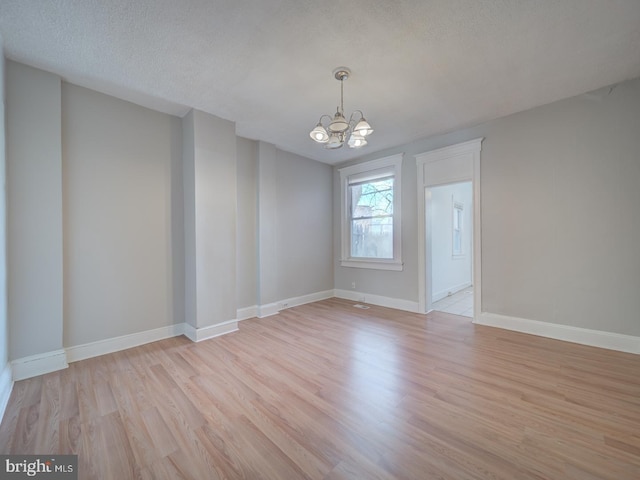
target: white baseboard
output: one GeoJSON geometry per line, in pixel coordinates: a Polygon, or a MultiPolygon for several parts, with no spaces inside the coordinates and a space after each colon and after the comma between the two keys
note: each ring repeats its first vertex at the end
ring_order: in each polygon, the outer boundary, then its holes
{"type": "Polygon", "coordinates": [[[467,282],[454,286],[450,287],[446,289],[436,293],[432,295],[432,303],[440,300],[449,296],[449,292],[452,295],[473,285],[469,282],[467,282]]]}
{"type": "Polygon", "coordinates": [[[325,290],[327,291],[322,291],[295,297],[284,299],[277,302],[256,306],[257,317],[262,318],[276,314],[285,309],[290,308],[331,298],[335,296],[335,290],[325,290]]]}
{"type": "MultiPolygon", "coordinates": [[[[8,371],[12,374],[13,380],[17,381],[63,369],[68,367],[67,362],[74,362],[135,347],[145,344],[185,334],[192,341],[197,342],[218,336],[238,330],[237,320],[232,320],[227,322],[198,329],[184,323],[177,324],[122,336],[70,347],[65,349],[13,360],[8,371]]],[[[5,386],[3,380],[4,371],[0,376],[0,407],[5,386]]]]}
{"type": "Polygon", "coordinates": [[[314,293],[296,297],[292,297],[278,302],[279,311],[281,310],[319,301],[334,297],[334,290],[325,290],[327,291],[316,292],[314,293]]]}
{"type": "Polygon", "coordinates": [[[76,346],[66,348],[67,362],[73,362],[115,352],[153,342],[181,335],[184,333],[184,324],[175,324],[168,326],[127,335],[107,339],[76,346]]]}
{"type": "Polygon", "coordinates": [[[262,318],[277,314],[280,310],[278,304],[279,303],[269,303],[271,304],[259,305],[257,307],[257,317],[262,318]]]}
{"type": "Polygon", "coordinates": [[[194,342],[198,342],[233,332],[238,330],[238,321],[234,319],[214,325],[200,328],[196,328],[189,324],[184,323],[184,335],[194,342]]]}
{"type": "Polygon", "coordinates": [[[11,361],[11,367],[13,380],[17,381],[67,368],[68,366],[66,357],[66,353],[64,349],[53,351],[21,358],[11,361]]]}
{"type": "Polygon", "coordinates": [[[473,323],[481,325],[496,327],[574,343],[592,346],[629,353],[640,354],[640,337],[570,326],[489,313],[485,312],[475,318],[473,323]]]}
{"type": "Polygon", "coordinates": [[[8,361],[4,368],[0,374],[0,422],[2,421],[10,396],[14,383],[13,381],[11,363],[8,361]]]}
{"type": "Polygon", "coordinates": [[[255,305],[253,306],[241,308],[237,310],[237,315],[236,317],[238,321],[246,320],[247,319],[254,318],[258,316],[258,307],[259,306],[255,305]]]}
{"type": "Polygon", "coordinates": [[[347,290],[337,289],[333,291],[335,297],[358,302],[371,304],[415,313],[419,313],[419,306],[418,302],[371,294],[347,290]]]}

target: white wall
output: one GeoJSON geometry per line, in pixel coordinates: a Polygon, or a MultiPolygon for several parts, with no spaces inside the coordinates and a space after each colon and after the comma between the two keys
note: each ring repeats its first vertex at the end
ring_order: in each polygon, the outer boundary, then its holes
{"type": "Polygon", "coordinates": [[[8,316],[10,320],[9,356],[14,359],[60,350],[63,345],[63,259],[61,151],[61,82],[59,77],[15,62],[7,62],[7,196],[8,216],[7,220],[8,244],[8,316]]]}
{"type": "MultiPolygon", "coordinates": [[[[477,126],[363,156],[360,162],[405,151],[403,178],[403,236],[404,272],[388,272],[335,267],[335,288],[350,289],[351,281],[357,281],[362,292],[417,301],[417,254],[415,161],[410,160],[414,155],[475,138],[484,137],[481,156],[482,218],[482,311],[519,318],[638,336],[640,332],[638,314],[640,307],[640,256],[636,247],[640,242],[640,144],[640,80],[636,79],[608,89],[560,101],[477,126]]],[[[334,247],[339,248],[338,195],[334,199],[334,247]]],[[[335,174],[334,189],[339,184],[335,174]]]]}
{"type": "Polygon", "coordinates": [[[432,301],[436,301],[471,285],[472,281],[472,202],[472,186],[471,182],[430,187],[430,212],[432,223],[431,245],[432,249],[432,301]],[[453,226],[453,202],[463,205],[463,216],[461,236],[462,242],[462,255],[453,257],[453,240],[452,236],[453,226]]]}
{"type": "Polygon", "coordinates": [[[65,347],[73,346],[170,325],[174,323],[174,301],[183,289],[176,289],[174,274],[182,269],[182,265],[177,265],[173,245],[172,217],[174,197],[180,196],[172,179],[175,163],[180,161],[180,123],[176,118],[80,87],[64,83],[62,87],[63,100],[62,119],[64,194],[64,218],[65,260],[64,283],[65,312],[64,337],[65,347]]]}

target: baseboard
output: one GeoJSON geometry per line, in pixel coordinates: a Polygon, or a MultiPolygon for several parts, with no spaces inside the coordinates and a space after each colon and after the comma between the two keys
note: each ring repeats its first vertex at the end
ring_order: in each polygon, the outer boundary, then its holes
{"type": "Polygon", "coordinates": [[[418,302],[377,295],[347,290],[337,289],[334,292],[334,296],[338,298],[349,300],[356,302],[366,303],[415,313],[419,313],[419,306],[418,302]]]}
{"type": "MultiPolygon", "coordinates": [[[[176,324],[155,329],[70,347],[65,349],[15,360],[11,362],[9,371],[15,381],[21,380],[63,369],[68,367],[67,362],[74,362],[139,346],[145,344],[185,334],[192,341],[197,342],[238,330],[237,320],[232,320],[227,322],[198,329],[184,323],[176,324]]],[[[0,407],[4,390],[3,377],[0,375],[0,407]]]]}
{"type": "Polygon", "coordinates": [[[256,316],[262,318],[276,314],[285,309],[319,301],[334,297],[335,295],[335,290],[327,290],[299,296],[292,297],[272,303],[256,306],[256,316]]]}
{"type": "Polygon", "coordinates": [[[8,361],[4,368],[0,374],[0,422],[2,421],[10,396],[14,383],[13,381],[11,363],[8,361]]]}
{"type": "Polygon", "coordinates": [[[640,337],[582,328],[514,317],[490,313],[483,313],[474,319],[473,323],[488,326],[501,328],[569,342],[635,354],[640,354],[640,337]]]}
{"type": "Polygon", "coordinates": [[[328,290],[305,295],[296,297],[292,297],[278,302],[279,311],[281,310],[319,301],[334,297],[334,290],[328,290]]]}
{"type": "Polygon", "coordinates": [[[36,376],[45,374],[64,369],[68,367],[65,349],[61,349],[54,351],[13,360],[11,363],[12,376],[14,381],[18,381],[36,376]]]}
{"type": "Polygon", "coordinates": [[[194,342],[198,342],[233,332],[238,330],[238,321],[234,319],[214,325],[200,328],[196,328],[189,324],[184,324],[184,335],[194,342]]]}
{"type": "Polygon", "coordinates": [[[278,303],[269,303],[271,304],[258,305],[256,309],[257,317],[262,318],[277,314],[280,311],[278,303]]]}
{"type": "Polygon", "coordinates": [[[432,302],[436,302],[440,300],[449,296],[449,292],[453,295],[471,286],[473,284],[466,282],[446,289],[436,293],[432,295],[432,302]]]}
{"type": "Polygon", "coordinates": [[[238,321],[246,320],[247,319],[254,318],[258,316],[258,307],[259,306],[255,305],[254,306],[246,307],[238,309],[236,317],[238,321]]]}
{"type": "Polygon", "coordinates": [[[119,351],[149,343],[181,335],[184,333],[184,324],[176,324],[168,326],[136,333],[103,340],[66,348],[67,362],[73,362],[119,351]]]}

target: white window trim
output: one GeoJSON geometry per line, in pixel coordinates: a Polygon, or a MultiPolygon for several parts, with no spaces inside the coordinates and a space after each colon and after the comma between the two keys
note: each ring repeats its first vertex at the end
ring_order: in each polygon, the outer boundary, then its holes
{"type": "Polygon", "coordinates": [[[339,169],[340,176],[341,214],[341,266],[348,267],[399,271],[403,270],[401,243],[401,212],[402,182],[401,173],[404,153],[398,154],[346,167],[339,169]],[[394,178],[393,235],[393,245],[394,259],[356,258],[350,256],[350,231],[348,207],[348,183],[350,176],[361,175],[381,169],[388,169],[393,171],[394,178]]]}

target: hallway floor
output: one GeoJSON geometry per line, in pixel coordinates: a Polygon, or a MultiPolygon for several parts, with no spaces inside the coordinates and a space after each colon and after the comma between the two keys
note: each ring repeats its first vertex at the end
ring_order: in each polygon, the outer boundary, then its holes
{"type": "Polygon", "coordinates": [[[470,286],[450,296],[444,298],[432,304],[433,310],[469,317],[473,317],[473,286],[470,286]]]}

